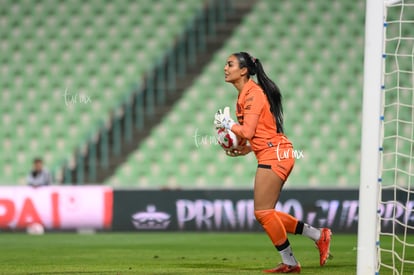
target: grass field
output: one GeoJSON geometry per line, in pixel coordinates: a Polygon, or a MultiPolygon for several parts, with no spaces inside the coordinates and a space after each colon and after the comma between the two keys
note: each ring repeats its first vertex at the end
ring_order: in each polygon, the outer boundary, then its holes
{"type": "MultiPolygon", "coordinates": [[[[50,233],[38,236],[14,233],[0,233],[0,274],[112,274],[117,275],[130,274],[262,274],[261,270],[273,267],[280,262],[280,256],[272,246],[265,233],[101,233],[89,235],[72,233],[50,233]]],[[[356,273],[357,241],[356,235],[346,235],[334,234],[331,246],[331,253],[335,256],[324,267],[320,267],[318,252],[311,240],[301,236],[289,236],[295,255],[302,265],[302,274],[340,274],[347,275],[356,273]]],[[[414,274],[413,264],[407,265],[400,274],[414,274]]],[[[407,259],[414,260],[414,254],[411,248],[406,248],[407,259]]],[[[391,239],[381,239],[382,246],[390,247],[391,239]]],[[[386,254],[382,256],[382,261],[392,263],[391,256],[386,254]]],[[[380,274],[384,275],[393,274],[391,270],[382,268],[380,274]]],[[[407,241],[414,244],[414,236],[410,235],[407,241]]],[[[402,250],[396,247],[396,251],[402,250]]]]}
{"type": "MultiPolygon", "coordinates": [[[[1,233],[0,238],[1,249],[0,260],[0,274],[178,274],[261,274],[262,269],[274,267],[281,259],[264,233],[253,233],[249,234],[235,233],[100,233],[92,235],[81,235],[73,233],[51,233],[39,236],[34,236],[23,234],[1,233]]],[[[356,245],[357,239],[355,235],[334,235],[331,249],[334,259],[329,261],[326,266],[320,268],[318,252],[310,240],[300,236],[290,236],[290,241],[296,255],[302,266],[302,274],[342,274],[346,275],[355,274],[356,266],[356,245]]]]}

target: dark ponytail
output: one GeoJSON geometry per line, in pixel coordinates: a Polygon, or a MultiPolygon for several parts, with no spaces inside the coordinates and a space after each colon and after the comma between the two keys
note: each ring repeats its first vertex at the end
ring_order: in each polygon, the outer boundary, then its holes
{"type": "Polygon", "coordinates": [[[240,52],[232,54],[238,58],[240,68],[247,67],[249,76],[256,75],[259,84],[265,93],[270,105],[270,109],[275,119],[278,133],[284,133],[283,124],[283,115],[282,96],[280,91],[277,85],[267,76],[259,59],[253,57],[246,52],[240,52]]]}

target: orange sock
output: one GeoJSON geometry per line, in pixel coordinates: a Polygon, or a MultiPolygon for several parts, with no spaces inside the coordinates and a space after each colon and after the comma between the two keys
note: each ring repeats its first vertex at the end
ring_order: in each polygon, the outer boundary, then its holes
{"type": "Polygon", "coordinates": [[[276,212],[276,213],[283,224],[286,230],[286,232],[294,234],[297,234],[296,230],[299,221],[294,217],[290,215],[283,212],[277,211],[276,212]]]}
{"type": "Polygon", "coordinates": [[[265,210],[260,210],[254,211],[255,216],[257,220],[262,226],[275,246],[279,246],[283,244],[287,241],[287,235],[286,230],[281,220],[274,209],[269,209],[265,210]]]}

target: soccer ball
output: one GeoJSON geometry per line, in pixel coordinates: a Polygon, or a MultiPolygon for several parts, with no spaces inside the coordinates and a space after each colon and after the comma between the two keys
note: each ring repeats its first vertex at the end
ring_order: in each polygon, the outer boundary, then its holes
{"type": "Polygon", "coordinates": [[[44,228],[42,224],[38,223],[33,223],[29,225],[28,225],[26,229],[27,233],[31,235],[43,235],[44,233],[44,228]]]}
{"type": "Polygon", "coordinates": [[[236,149],[238,146],[238,139],[236,135],[230,130],[223,128],[219,128],[217,131],[217,138],[218,142],[223,149],[226,150],[236,149]]]}

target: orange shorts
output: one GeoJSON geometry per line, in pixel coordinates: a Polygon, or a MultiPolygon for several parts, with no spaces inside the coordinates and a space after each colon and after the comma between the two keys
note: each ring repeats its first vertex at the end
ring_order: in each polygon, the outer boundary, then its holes
{"type": "Polygon", "coordinates": [[[277,159],[263,160],[258,162],[258,168],[263,168],[270,169],[275,173],[285,182],[290,174],[293,168],[295,162],[295,158],[287,158],[285,159],[277,159]]]}

